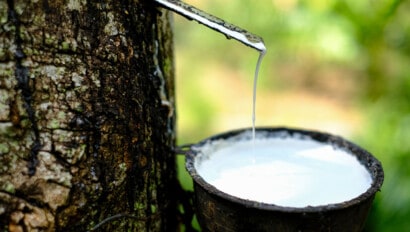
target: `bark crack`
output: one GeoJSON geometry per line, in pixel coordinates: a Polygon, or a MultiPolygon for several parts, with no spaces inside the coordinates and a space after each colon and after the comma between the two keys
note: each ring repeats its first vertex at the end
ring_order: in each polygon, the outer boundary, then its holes
{"type": "Polygon", "coordinates": [[[15,9],[13,0],[7,0],[8,8],[8,20],[14,25],[15,31],[14,42],[16,46],[16,49],[14,53],[14,57],[16,61],[15,68],[15,75],[17,82],[17,87],[21,92],[23,100],[23,105],[26,111],[29,120],[31,124],[31,129],[34,134],[33,144],[31,146],[27,165],[28,171],[28,175],[31,176],[35,175],[38,162],[39,162],[37,157],[40,150],[42,146],[40,139],[40,134],[37,123],[35,117],[35,111],[32,105],[32,98],[33,92],[30,86],[30,81],[29,72],[28,68],[23,65],[23,61],[26,56],[23,50],[22,45],[22,39],[20,34],[21,30],[20,28],[21,22],[15,9]]]}

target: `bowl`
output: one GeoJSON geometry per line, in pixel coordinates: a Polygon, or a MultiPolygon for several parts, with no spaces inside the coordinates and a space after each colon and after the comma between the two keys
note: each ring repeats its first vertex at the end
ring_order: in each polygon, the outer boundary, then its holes
{"type": "Polygon", "coordinates": [[[376,193],[380,190],[385,176],[380,162],[372,155],[362,148],[340,137],[321,132],[289,128],[256,128],[255,135],[259,138],[275,139],[292,138],[314,141],[323,144],[330,145],[335,149],[341,150],[356,157],[358,162],[363,165],[370,175],[371,181],[369,188],[352,199],[339,202],[320,205],[298,207],[281,205],[246,199],[225,192],[206,181],[204,177],[199,174],[197,166],[205,159],[209,159],[209,154],[204,155],[204,148],[219,144],[219,141],[233,141],[240,136],[239,140],[252,140],[252,129],[246,128],[223,133],[213,136],[191,146],[186,154],[186,168],[193,180],[194,186],[194,206],[202,231],[277,231],[281,232],[294,231],[347,231],[351,232],[362,231],[376,193]]]}

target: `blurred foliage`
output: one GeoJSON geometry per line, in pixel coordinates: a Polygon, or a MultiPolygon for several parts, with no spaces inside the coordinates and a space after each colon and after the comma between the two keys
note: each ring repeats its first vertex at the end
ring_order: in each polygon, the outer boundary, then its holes
{"type": "Polygon", "coordinates": [[[353,1],[349,2],[338,2],[334,8],[337,15],[347,18],[355,29],[353,36],[360,50],[360,54],[366,62],[362,65],[365,79],[362,99],[366,104],[363,108],[368,120],[358,138],[361,144],[373,153],[382,162],[385,172],[385,181],[381,193],[377,196],[375,205],[368,221],[366,231],[408,231],[410,223],[407,219],[410,215],[410,172],[408,166],[410,162],[410,68],[410,16],[408,12],[410,4],[404,1],[397,0],[395,1],[381,1],[376,3],[371,1],[363,1],[359,4],[354,5],[353,1]]]}
{"type": "MultiPolygon", "coordinates": [[[[307,90],[319,95],[323,95],[352,103],[364,118],[351,137],[356,142],[371,152],[382,162],[385,172],[385,181],[381,192],[377,196],[366,227],[366,231],[407,231],[410,226],[410,160],[410,13],[410,2],[399,0],[362,1],[348,0],[260,0],[256,1],[244,0],[191,0],[187,2],[263,37],[268,49],[268,54],[263,62],[258,87],[260,91],[275,92],[307,90]]],[[[175,37],[177,61],[184,66],[184,77],[180,76],[177,68],[177,96],[179,132],[178,138],[180,144],[191,143],[215,133],[212,122],[227,105],[218,95],[223,90],[215,90],[222,80],[209,77],[220,69],[220,78],[230,75],[251,88],[253,71],[257,56],[256,52],[245,48],[241,44],[227,40],[222,36],[197,24],[176,17],[175,37]],[[209,80],[216,82],[209,87],[209,80]],[[223,67],[230,67],[227,72],[223,67]]],[[[183,172],[183,159],[178,159],[180,175],[185,188],[190,188],[189,179],[183,172]]],[[[233,85],[224,88],[237,88],[233,85]]],[[[244,110],[250,113],[250,107],[244,110]]],[[[243,93],[238,89],[238,96],[243,93]]],[[[232,99],[240,98],[232,95],[232,99]]]]}

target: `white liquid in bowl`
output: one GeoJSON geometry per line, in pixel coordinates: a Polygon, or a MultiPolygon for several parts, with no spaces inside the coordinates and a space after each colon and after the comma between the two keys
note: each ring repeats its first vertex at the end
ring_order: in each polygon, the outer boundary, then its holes
{"type": "Polygon", "coordinates": [[[244,199],[290,207],[296,207],[317,206],[340,203],[356,198],[370,188],[372,181],[371,175],[356,157],[342,150],[335,149],[330,145],[317,142],[312,140],[295,138],[273,138],[265,139],[257,138],[256,140],[228,141],[220,140],[204,145],[201,149],[201,157],[195,160],[195,166],[198,173],[204,180],[225,193],[244,199]]]}

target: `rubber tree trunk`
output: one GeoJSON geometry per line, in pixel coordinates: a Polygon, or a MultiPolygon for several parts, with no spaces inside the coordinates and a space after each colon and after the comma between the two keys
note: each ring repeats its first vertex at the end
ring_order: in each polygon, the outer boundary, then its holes
{"type": "Polygon", "coordinates": [[[43,0],[1,0],[0,5],[0,231],[84,231],[89,230],[108,217],[118,214],[127,215],[110,221],[99,227],[99,231],[174,231],[176,227],[176,202],[174,198],[175,164],[172,148],[174,144],[174,109],[172,39],[168,14],[156,8],[152,0],[106,0],[102,1],[82,0],[53,1],[43,0]]]}

